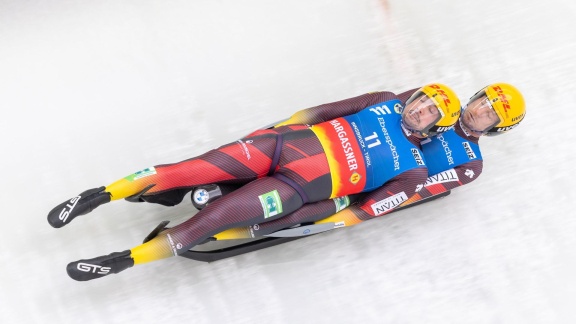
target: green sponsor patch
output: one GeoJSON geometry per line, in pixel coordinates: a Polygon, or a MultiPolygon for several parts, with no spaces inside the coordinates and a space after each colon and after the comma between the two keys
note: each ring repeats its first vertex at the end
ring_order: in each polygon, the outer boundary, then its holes
{"type": "Polygon", "coordinates": [[[152,175],[153,175],[157,173],[154,167],[150,167],[143,170],[139,171],[124,178],[125,179],[132,182],[133,181],[152,175]]]}
{"type": "Polygon", "coordinates": [[[277,190],[273,190],[273,191],[266,193],[262,195],[258,196],[262,206],[264,214],[264,218],[268,218],[282,213],[282,203],[279,195],[277,190]]]}
{"type": "Polygon", "coordinates": [[[349,206],[350,202],[349,198],[348,196],[344,196],[342,197],[334,198],[333,201],[335,202],[336,208],[336,212],[338,212],[349,206]]]}

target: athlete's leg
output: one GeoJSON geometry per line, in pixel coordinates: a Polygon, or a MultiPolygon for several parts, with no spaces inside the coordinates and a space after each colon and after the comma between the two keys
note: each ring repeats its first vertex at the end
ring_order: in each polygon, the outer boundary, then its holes
{"type": "Polygon", "coordinates": [[[322,232],[328,228],[335,228],[352,226],[375,217],[390,213],[398,208],[406,205],[405,203],[416,201],[421,198],[417,193],[407,200],[407,196],[414,192],[425,179],[428,171],[424,168],[417,168],[405,172],[393,178],[382,187],[374,191],[350,196],[350,202],[357,203],[347,208],[349,202],[343,197],[306,205],[290,215],[274,221],[247,227],[230,229],[218,234],[213,237],[217,240],[247,238],[263,236],[294,225],[312,222],[308,228],[312,232],[314,226],[323,227],[322,232]],[[377,204],[381,212],[376,214],[374,208],[377,204]]]}
{"type": "Polygon", "coordinates": [[[244,226],[273,220],[291,213],[307,202],[313,202],[328,199],[332,191],[328,163],[319,141],[310,130],[296,131],[277,137],[282,143],[281,166],[273,177],[266,177],[252,182],[208,206],[186,222],[162,232],[155,238],[130,250],[88,260],[82,260],[69,264],[67,269],[70,276],[77,280],[88,280],[119,272],[136,264],[157,260],[181,253],[228,228],[244,226]],[[106,268],[102,271],[86,271],[88,263],[93,268],[106,268]]]}
{"type": "Polygon", "coordinates": [[[122,199],[138,194],[144,201],[155,202],[163,202],[167,205],[174,205],[180,202],[182,197],[171,198],[165,195],[161,200],[162,195],[178,189],[183,189],[188,191],[195,186],[214,183],[246,183],[267,175],[270,169],[276,144],[276,135],[270,134],[256,137],[247,141],[241,140],[223,146],[194,158],[171,164],[159,165],[145,170],[131,175],[106,186],[106,191],[110,193],[112,200],[122,199]]]}
{"type": "MultiPolygon", "coordinates": [[[[196,158],[174,164],[155,167],[163,172],[163,179],[169,179],[166,184],[157,183],[139,197],[143,201],[159,203],[166,205],[174,205],[180,202],[185,194],[193,187],[204,184],[223,183],[244,184],[272,173],[271,165],[279,163],[273,159],[279,156],[281,147],[278,142],[278,135],[308,128],[304,125],[295,125],[257,131],[233,143],[221,147],[196,158]]],[[[109,186],[126,184],[122,178],[119,182],[109,186]]],[[[114,200],[114,192],[115,188],[109,188],[114,200]]],[[[151,182],[155,179],[151,179],[147,182],[151,182]]]]}
{"type": "Polygon", "coordinates": [[[294,188],[282,181],[271,177],[266,177],[254,181],[209,205],[187,221],[164,231],[151,240],[130,250],[88,260],[80,260],[69,264],[67,268],[68,274],[75,280],[89,280],[101,277],[111,273],[116,273],[124,270],[134,265],[162,259],[179,254],[204,241],[208,238],[228,228],[251,225],[276,219],[291,213],[303,205],[303,201],[299,194],[294,188]],[[91,269],[100,269],[95,272],[91,269]]]}
{"type": "Polygon", "coordinates": [[[48,222],[54,227],[61,227],[67,224],[74,218],[88,213],[100,205],[111,201],[126,198],[132,201],[144,201],[160,203],[166,205],[174,205],[180,202],[188,191],[193,187],[204,184],[219,183],[247,183],[255,179],[265,176],[271,171],[271,167],[275,153],[278,135],[272,132],[247,138],[228,144],[199,156],[178,163],[159,165],[142,170],[102,187],[88,190],[69,200],[55,207],[48,215],[48,222]]]}
{"type": "Polygon", "coordinates": [[[276,176],[291,184],[295,188],[299,189],[306,202],[310,202],[294,213],[277,220],[258,225],[259,230],[255,232],[250,223],[248,227],[230,229],[217,235],[215,239],[234,239],[260,236],[269,234],[277,230],[306,222],[314,222],[332,215],[340,209],[336,210],[336,200],[326,200],[331,194],[332,186],[327,159],[316,135],[310,130],[297,131],[283,135],[282,151],[276,176]]]}
{"type": "Polygon", "coordinates": [[[284,217],[268,222],[257,224],[252,224],[251,226],[232,228],[219,233],[212,237],[218,241],[223,240],[227,240],[251,238],[255,238],[269,235],[280,230],[287,229],[293,226],[308,223],[313,223],[324,219],[340,211],[358,199],[358,195],[351,195],[332,199],[324,200],[313,203],[306,204],[294,212],[284,217]]]}

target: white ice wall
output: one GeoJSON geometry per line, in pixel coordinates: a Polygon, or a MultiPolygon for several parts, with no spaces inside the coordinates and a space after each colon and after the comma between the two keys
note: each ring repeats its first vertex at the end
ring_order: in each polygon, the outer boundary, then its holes
{"type": "Polygon", "coordinates": [[[458,1],[323,1],[235,0],[207,1],[5,1],[0,1],[0,151],[2,226],[0,238],[0,322],[5,323],[153,323],[178,320],[205,323],[574,323],[576,221],[572,171],[575,112],[576,42],[574,2],[559,0],[535,3],[517,0],[458,1]],[[434,81],[450,84],[464,100],[481,87],[496,80],[513,83],[523,91],[528,103],[528,117],[516,131],[501,137],[481,140],[486,166],[480,179],[454,192],[449,198],[353,227],[207,265],[177,258],[140,266],[108,278],[82,283],[70,280],[65,273],[66,263],[133,247],[161,220],[182,221],[194,212],[189,204],[172,208],[119,202],[107,205],[57,231],[45,221],[47,212],[60,202],[88,188],[104,185],[144,167],[186,159],[239,137],[256,128],[288,116],[295,110],[380,89],[401,91],[434,81]]]}

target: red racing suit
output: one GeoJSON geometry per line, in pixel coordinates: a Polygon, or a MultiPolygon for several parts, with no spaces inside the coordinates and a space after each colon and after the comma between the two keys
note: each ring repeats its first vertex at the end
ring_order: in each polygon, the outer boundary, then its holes
{"type": "MultiPolygon", "coordinates": [[[[430,139],[423,140],[421,145],[428,169],[429,175],[426,181],[416,186],[415,193],[406,201],[401,203],[400,208],[469,183],[478,178],[482,171],[483,161],[478,145],[478,138],[467,134],[458,122],[453,128],[430,139]]],[[[376,192],[338,198],[305,205],[297,211],[283,218],[262,224],[257,224],[247,227],[230,229],[214,236],[219,240],[256,237],[264,236],[297,224],[307,223],[322,224],[333,224],[334,228],[354,225],[370,219],[375,216],[368,207],[386,196],[376,192]],[[347,208],[348,204],[360,201],[347,208]]],[[[394,181],[405,181],[402,179],[394,179],[384,187],[393,185],[394,181]]]]}
{"type": "Polygon", "coordinates": [[[236,142],[226,145],[195,158],[169,165],[158,165],[120,180],[106,187],[114,199],[124,198],[138,194],[142,200],[170,205],[178,203],[186,192],[198,185],[216,183],[248,183],[239,189],[215,201],[183,223],[162,232],[150,241],[131,249],[131,255],[136,264],[176,255],[228,229],[270,223],[280,226],[285,222],[294,224],[293,218],[317,221],[335,212],[349,203],[337,198],[351,195],[352,202],[358,198],[357,203],[344,210],[361,221],[390,212],[413,196],[419,185],[425,182],[428,173],[418,148],[418,139],[400,128],[399,117],[393,120],[393,115],[399,116],[400,108],[415,90],[411,90],[398,95],[388,92],[376,92],[303,110],[297,113],[277,128],[258,131],[236,142]],[[392,167],[382,167],[382,163],[392,163],[392,167]],[[317,124],[310,128],[301,124],[317,124]],[[355,154],[347,149],[353,145],[355,154]],[[390,108],[382,103],[391,103],[390,108]]]}

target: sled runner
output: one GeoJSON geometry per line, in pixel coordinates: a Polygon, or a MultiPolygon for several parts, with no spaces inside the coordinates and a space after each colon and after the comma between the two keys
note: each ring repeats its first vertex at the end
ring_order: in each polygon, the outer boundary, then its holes
{"type": "MultiPolygon", "coordinates": [[[[215,239],[209,240],[179,255],[186,258],[198,261],[208,262],[212,262],[240,255],[278,245],[327,231],[335,229],[334,224],[329,223],[312,225],[304,223],[268,234],[264,238],[217,241],[215,239]],[[215,245],[220,245],[220,247],[210,248],[215,245]],[[222,244],[228,245],[222,248],[222,244]]],[[[435,200],[450,195],[450,190],[442,193],[394,210],[391,213],[435,200]]],[[[218,185],[208,185],[200,188],[209,187],[208,193],[214,194],[208,197],[207,202],[211,202],[222,196],[222,192],[228,193],[230,188],[221,191],[218,185]]],[[[155,237],[159,232],[166,228],[168,221],[163,221],[145,238],[144,243],[155,237]]],[[[197,204],[197,200],[194,206],[200,209],[207,204],[197,204]]],[[[193,190],[191,197],[194,203],[195,198],[194,194],[198,189],[193,190]]]]}

